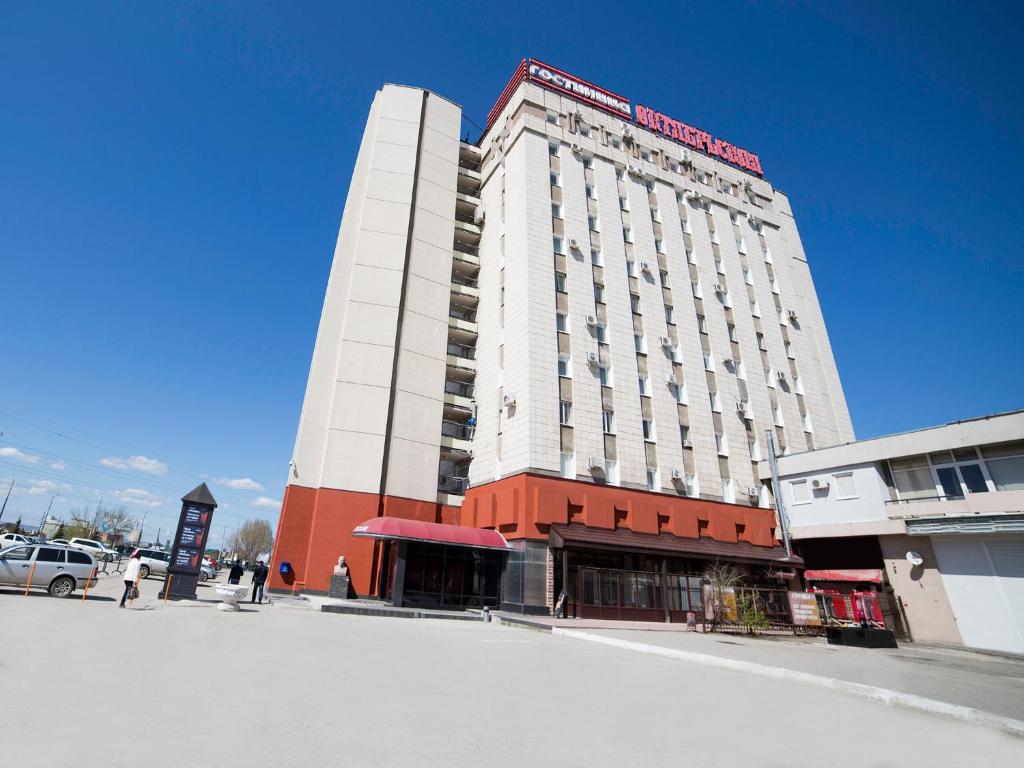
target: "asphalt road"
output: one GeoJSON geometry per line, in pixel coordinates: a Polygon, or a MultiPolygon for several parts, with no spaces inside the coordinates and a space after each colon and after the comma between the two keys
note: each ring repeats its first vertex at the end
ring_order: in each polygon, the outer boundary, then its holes
{"type": "Polygon", "coordinates": [[[17,590],[0,590],[0,746],[6,765],[200,766],[271,765],[336,766],[815,766],[1024,766],[1024,741],[996,731],[842,695],[494,624],[346,616],[280,606],[257,606],[236,615],[217,611],[211,603],[160,603],[161,580],[144,581],[142,598],[128,611],[116,608],[117,579],[102,583],[89,601],[57,600],[41,594],[23,598],[17,590]]]}

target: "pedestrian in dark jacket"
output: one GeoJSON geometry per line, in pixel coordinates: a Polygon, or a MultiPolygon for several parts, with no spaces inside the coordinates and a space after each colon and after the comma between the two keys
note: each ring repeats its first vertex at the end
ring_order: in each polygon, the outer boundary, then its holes
{"type": "Polygon", "coordinates": [[[237,559],[233,563],[229,573],[228,584],[239,584],[241,578],[244,574],[244,569],[237,559]]]}
{"type": "Polygon", "coordinates": [[[260,559],[257,563],[252,575],[252,590],[251,603],[256,602],[258,597],[258,602],[262,604],[264,593],[264,586],[268,576],[269,570],[267,566],[260,559]]]}

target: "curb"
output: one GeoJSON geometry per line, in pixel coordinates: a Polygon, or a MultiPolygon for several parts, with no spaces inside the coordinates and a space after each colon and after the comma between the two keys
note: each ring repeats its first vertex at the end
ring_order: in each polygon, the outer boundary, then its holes
{"type": "Polygon", "coordinates": [[[841,692],[895,706],[970,723],[988,726],[1019,737],[1024,737],[1024,721],[1018,720],[969,707],[944,702],[907,693],[784,668],[687,651],[597,635],[577,630],[553,627],[550,634],[619,648],[701,664],[822,689],[841,692]]]}

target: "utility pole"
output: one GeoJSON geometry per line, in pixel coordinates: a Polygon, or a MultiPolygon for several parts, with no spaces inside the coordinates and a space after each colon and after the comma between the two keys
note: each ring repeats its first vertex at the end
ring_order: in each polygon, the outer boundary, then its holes
{"type": "Polygon", "coordinates": [[[792,558],[792,548],[789,534],[788,525],[778,473],[774,437],[774,430],[767,429],[766,434],[770,468],[776,511],[788,560],[792,558]]]}
{"type": "Polygon", "coordinates": [[[39,527],[38,534],[42,534],[44,525],[50,514],[52,507],[53,502],[57,495],[61,495],[59,491],[51,496],[51,499],[47,508],[46,512],[44,514],[39,527]]]}
{"type": "Polygon", "coordinates": [[[1,520],[14,487],[15,482],[12,478],[11,484],[6,495],[3,505],[0,509],[0,518],[1,520]]]}
{"type": "Polygon", "coordinates": [[[149,511],[145,511],[140,525],[136,543],[137,547],[140,543],[141,544],[145,521],[149,511]]]}
{"type": "Polygon", "coordinates": [[[90,538],[95,539],[98,528],[98,522],[102,506],[102,496],[101,496],[98,503],[92,526],[90,533],[90,538]]]}

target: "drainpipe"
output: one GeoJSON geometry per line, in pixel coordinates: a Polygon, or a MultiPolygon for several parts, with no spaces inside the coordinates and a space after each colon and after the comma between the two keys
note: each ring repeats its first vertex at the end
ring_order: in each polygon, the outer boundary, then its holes
{"type": "Polygon", "coordinates": [[[774,435],[774,430],[768,429],[766,433],[769,461],[775,504],[775,508],[779,522],[786,551],[787,559],[792,559],[792,547],[789,534],[788,525],[778,473],[774,435]]]}

